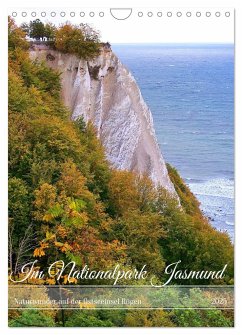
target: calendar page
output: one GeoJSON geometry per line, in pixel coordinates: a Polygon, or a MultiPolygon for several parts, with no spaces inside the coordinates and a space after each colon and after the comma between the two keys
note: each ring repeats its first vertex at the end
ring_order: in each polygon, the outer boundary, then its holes
{"type": "Polygon", "coordinates": [[[10,8],[8,15],[9,109],[9,252],[9,327],[234,327],[234,78],[234,8],[152,8],[146,7],[100,8],[10,8]]]}

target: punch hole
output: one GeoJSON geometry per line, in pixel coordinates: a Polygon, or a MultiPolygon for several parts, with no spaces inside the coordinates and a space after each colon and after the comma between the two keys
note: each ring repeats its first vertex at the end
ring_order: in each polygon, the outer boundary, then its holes
{"type": "Polygon", "coordinates": [[[66,13],[65,12],[61,12],[60,15],[61,17],[65,17],[66,13]]]}
{"type": "Polygon", "coordinates": [[[177,17],[181,17],[182,15],[182,13],[181,12],[177,12],[177,17]]]}
{"type": "Polygon", "coordinates": [[[95,15],[95,13],[94,12],[90,12],[89,15],[90,17],[94,17],[95,15]]]}
{"type": "Polygon", "coordinates": [[[17,16],[17,13],[16,12],[12,12],[12,16],[15,17],[17,16]]]}
{"type": "Polygon", "coordinates": [[[225,16],[228,17],[230,17],[230,12],[225,12],[225,16]]]}
{"type": "Polygon", "coordinates": [[[151,12],[149,12],[147,13],[148,17],[152,17],[153,15],[153,13],[151,12]]]}
{"type": "Polygon", "coordinates": [[[167,16],[170,17],[172,17],[172,12],[167,12],[167,16]]]}
{"type": "Polygon", "coordinates": [[[83,17],[85,16],[85,12],[80,12],[80,16],[83,17]]]}
{"type": "Polygon", "coordinates": [[[104,12],[99,12],[99,16],[102,17],[104,17],[104,12]]]}
{"type": "Polygon", "coordinates": [[[143,16],[143,12],[138,12],[138,16],[141,17],[143,16]]]}
{"type": "Polygon", "coordinates": [[[186,15],[187,17],[191,17],[192,13],[191,15],[191,12],[187,12],[186,15]]]}
{"type": "Polygon", "coordinates": [[[73,17],[75,17],[75,12],[70,12],[70,16],[73,17]]]}
{"type": "Polygon", "coordinates": [[[158,17],[162,17],[162,12],[158,12],[157,15],[158,17]]]}
{"type": "Polygon", "coordinates": [[[201,17],[201,12],[196,12],[196,16],[199,17],[201,17]]]}
{"type": "Polygon", "coordinates": [[[211,16],[211,12],[206,12],[206,17],[210,17],[211,16]]]}
{"type": "Polygon", "coordinates": [[[127,19],[131,16],[132,12],[132,8],[110,8],[110,12],[113,17],[118,20],[123,20],[127,19]]]}
{"type": "Polygon", "coordinates": [[[53,17],[57,16],[56,15],[56,12],[52,12],[49,14],[53,17]]]}
{"type": "Polygon", "coordinates": [[[25,17],[27,16],[27,13],[26,12],[22,12],[22,16],[25,17]]]}
{"type": "Polygon", "coordinates": [[[32,17],[36,17],[37,13],[36,15],[36,12],[32,12],[31,15],[32,17]]]}
{"type": "Polygon", "coordinates": [[[215,15],[216,17],[220,17],[221,13],[220,12],[216,12],[215,15]]]}
{"type": "Polygon", "coordinates": [[[41,12],[41,16],[44,17],[46,16],[46,12],[41,12]]]}

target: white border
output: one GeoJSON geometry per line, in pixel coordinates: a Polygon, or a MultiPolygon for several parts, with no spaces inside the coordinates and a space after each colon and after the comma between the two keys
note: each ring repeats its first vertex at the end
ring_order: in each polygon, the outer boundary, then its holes
{"type": "Polygon", "coordinates": [[[1,99],[0,122],[1,126],[0,137],[1,150],[0,169],[0,188],[1,238],[0,244],[1,266],[0,285],[1,291],[0,316],[0,328],[2,334],[45,334],[77,334],[81,333],[90,334],[121,334],[129,332],[131,334],[187,334],[220,334],[238,334],[242,327],[242,287],[241,283],[242,273],[240,253],[241,239],[242,205],[241,207],[242,191],[242,152],[241,148],[242,120],[242,95],[241,91],[242,85],[242,13],[242,0],[185,0],[181,1],[165,0],[147,0],[147,2],[140,0],[110,0],[87,0],[87,6],[99,7],[103,6],[108,7],[156,7],[160,6],[165,7],[235,7],[236,11],[236,120],[235,130],[236,136],[236,236],[235,240],[236,254],[236,316],[235,320],[236,324],[236,328],[172,328],[134,328],[130,329],[122,328],[70,328],[66,329],[62,328],[55,329],[49,328],[15,328],[9,329],[7,326],[7,282],[6,278],[7,256],[7,196],[6,198],[7,190],[7,26],[6,22],[7,8],[12,7],[20,8],[25,7],[59,7],[67,8],[70,7],[78,7],[85,2],[80,2],[80,0],[71,0],[67,1],[59,0],[43,0],[34,4],[34,0],[25,0],[19,1],[10,0],[6,1],[2,0],[0,10],[0,29],[1,33],[0,42],[0,70],[1,76],[0,85],[1,99]]]}

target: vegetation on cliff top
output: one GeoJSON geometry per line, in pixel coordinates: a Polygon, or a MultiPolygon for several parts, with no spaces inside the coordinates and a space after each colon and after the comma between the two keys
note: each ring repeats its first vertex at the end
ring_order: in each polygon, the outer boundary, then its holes
{"type": "Polygon", "coordinates": [[[93,58],[99,54],[100,48],[100,40],[99,33],[93,29],[90,25],[86,24],[73,25],[69,22],[67,22],[58,27],[57,27],[51,23],[44,23],[37,19],[29,23],[23,23],[21,27],[24,32],[26,33],[29,38],[39,41],[45,41],[52,47],[60,51],[65,53],[74,54],[81,58],[85,59],[89,59],[93,58]]]}
{"type": "MultiPolygon", "coordinates": [[[[43,64],[31,61],[28,55],[24,32],[10,19],[9,24],[9,243],[10,269],[18,276],[21,265],[33,258],[38,259],[41,269],[52,262],[61,259],[65,261],[74,260],[79,267],[87,264],[93,269],[109,269],[119,262],[125,269],[140,269],[145,263],[150,274],[156,276],[159,281],[165,281],[163,270],[166,265],[182,259],[181,269],[220,270],[224,265],[229,264],[223,281],[202,281],[196,280],[196,284],[214,284],[231,283],[233,276],[233,247],[227,234],[219,232],[212,228],[200,211],[197,201],[174,169],[168,166],[169,174],[180,197],[183,210],[179,208],[176,202],[161,188],[156,189],[149,178],[127,171],[119,171],[112,168],[105,158],[104,149],[97,137],[95,129],[91,123],[85,124],[82,119],[72,122],[69,117],[69,112],[60,100],[60,75],[43,64]]],[[[181,311],[177,312],[165,311],[81,311],[68,311],[64,319],[65,324],[71,326],[177,326],[183,326],[188,317],[197,325],[206,325],[209,319],[211,325],[232,325],[232,316],[218,311],[181,311]]],[[[64,317],[57,311],[15,311],[10,313],[10,326],[24,326],[39,323],[47,326],[60,325],[64,317]]],[[[176,279],[173,283],[192,284],[195,280],[185,281],[176,279]]],[[[57,284],[68,284],[67,276],[63,277],[57,284]]],[[[55,279],[50,279],[43,283],[52,284],[56,283],[55,279]]]]}

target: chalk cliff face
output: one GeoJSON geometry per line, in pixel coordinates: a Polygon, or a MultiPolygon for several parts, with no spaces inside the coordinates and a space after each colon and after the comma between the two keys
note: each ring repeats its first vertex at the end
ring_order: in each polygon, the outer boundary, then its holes
{"type": "Polygon", "coordinates": [[[169,178],[165,163],[159,148],[155,134],[151,112],[143,99],[135,79],[129,71],[109,48],[103,48],[99,56],[91,61],[80,60],[76,56],[62,53],[44,47],[36,46],[30,53],[31,57],[46,61],[49,66],[61,72],[62,86],[62,96],[64,103],[72,110],[72,118],[75,119],[82,115],[85,120],[91,120],[97,128],[98,134],[106,150],[106,154],[108,159],[116,168],[121,169],[134,170],[143,173],[147,173],[156,185],[160,185],[167,189],[170,193],[176,196],[174,187],[169,178]]]}

